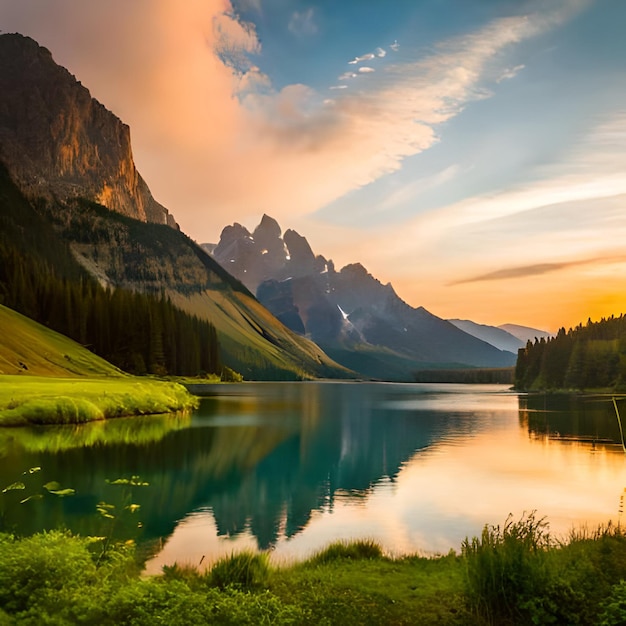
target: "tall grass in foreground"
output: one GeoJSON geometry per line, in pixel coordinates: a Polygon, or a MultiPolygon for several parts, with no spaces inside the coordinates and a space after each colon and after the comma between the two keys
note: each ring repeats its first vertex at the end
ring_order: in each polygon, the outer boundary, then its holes
{"type": "Polygon", "coordinates": [[[113,543],[103,556],[100,538],[84,538],[56,531],[20,538],[0,533],[0,624],[157,624],[264,624],[333,625],[442,624],[460,626],[547,624],[580,624],[613,626],[626,622],[626,537],[618,527],[608,525],[594,532],[579,531],[562,543],[550,538],[546,521],[531,514],[516,522],[509,518],[503,526],[487,526],[480,537],[465,541],[461,553],[434,558],[408,557],[393,559],[382,556],[380,547],[372,541],[333,544],[304,563],[277,568],[269,566],[268,555],[245,552],[221,559],[208,571],[177,565],[164,568],[164,576],[141,577],[132,547],[121,541],[113,543]]]}
{"type": "Polygon", "coordinates": [[[267,586],[270,571],[268,554],[264,553],[254,553],[250,551],[244,551],[218,560],[211,569],[209,575],[209,581],[211,585],[224,589],[231,586],[236,588],[249,590],[262,588],[267,586]]]}
{"type": "Polygon", "coordinates": [[[329,545],[324,549],[316,553],[308,562],[312,564],[320,564],[331,563],[335,561],[346,560],[380,559],[383,555],[381,547],[374,540],[368,539],[361,539],[348,542],[342,541],[335,542],[329,545]]]}
{"type": "MultiPolygon", "coordinates": [[[[496,625],[513,624],[596,624],[598,608],[608,596],[614,592],[618,605],[621,592],[614,584],[626,577],[626,538],[619,527],[609,525],[591,533],[585,530],[572,532],[567,542],[559,542],[551,538],[545,518],[537,519],[533,511],[515,522],[510,515],[503,526],[485,526],[480,538],[466,539],[461,546],[466,570],[466,599],[469,609],[483,623],[496,625]]],[[[607,621],[602,623],[612,624],[623,623],[607,621]]]]}
{"type": "Polygon", "coordinates": [[[525,603],[537,595],[537,591],[544,590],[550,577],[548,571],[547,556],[552,544],[545,519],[537,519],[533,513],[516,522],[509,516],[503,526],[485,526],[480,537],[465,540],[462,545],[462,553],[465,559],[467,575],[468,599],[473,610],[479,615],[486,617],[490,623],[501,623],[504,619],[514,622],[523,617],[525,603]]]}

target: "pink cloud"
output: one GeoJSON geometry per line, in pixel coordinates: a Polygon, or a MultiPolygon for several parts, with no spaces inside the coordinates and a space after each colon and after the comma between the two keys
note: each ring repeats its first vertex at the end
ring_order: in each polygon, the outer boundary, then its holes
{"type": "MultiPolygon", "coordinates": [[[[446,43],[430,57],[413,63],[391,66],[371,77],[361,92],[337,91],[338,98],[331,102],[305,85],[290,85],[280,90],[273,89],[270,79],[252,61],[264,52],[253,27],[237,18],[229,0],[192,0],[182,3],[171,0],[111,0],[106,3],[87,3],[80,0],[23,0],[0,5],[0,22],[5,30],[19,30],[50,48],[56,60],[70,69],[100,100],[130,126],[137,165],[157,199],[170,209],[186,232],[200,241],[215,240],[224,225],[235,220],[254,223],[263,211],[280,218],[309,214],[348,192],[401,167],[404,158],[431,147],[437,140],[436,125],[458,114],[468,101],[488,95],[478,87],[488,65],[504,47],[533,35],[543,27],[539,18],[525,17],[498,20],[479,31],[446,43]]],[[[366,54],[357,62],[374,57],[366,54]]]]}

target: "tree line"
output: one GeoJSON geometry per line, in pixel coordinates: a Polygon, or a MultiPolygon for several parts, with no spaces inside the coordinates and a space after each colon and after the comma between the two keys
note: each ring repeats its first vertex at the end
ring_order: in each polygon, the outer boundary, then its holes
{"type": "Polygon", "coordinates": [[[596,322],[589,321],[567,331],[562,327],[555,337],[547,339],[543,338],[528,342],[525,348],[519,349],[515,372],[515,388],[522,390],[563,389],[626,388],[626,316],[603,318],[596,322]]]}
{"type": "MultiPolygon", "coordinates": [[[[186,375],[233,373],[221,364],[217,334],[214,325],[176,308],[163,293],[141,293],[119,288],[115,289],[104,288],[76,261],[67,244],[56,232],[50,221],[52,214],[59,220],[71,217],[61,205],[42,200],[38,211],[23,195],[11,179],[5,166],[0,161],[0,303],[13,309],[79,342],[121,369],[133,374],[186,375]]],[[[176,237],[174,230],[162,227],[160,236],[176,237]]]]}
{"type": "Polygon", "coordinates": [[[164,294],[150,294],[105,288],[85,273],[80,278],[58,275],[53,265],[17,249],[5,241],[0,241],[0,303],[13,309],[75,340],[126,372],[140,374],[196,375],[206,373],[220,373],[222,369],[216,330],[212,324],[175,307],[164,294]]]}

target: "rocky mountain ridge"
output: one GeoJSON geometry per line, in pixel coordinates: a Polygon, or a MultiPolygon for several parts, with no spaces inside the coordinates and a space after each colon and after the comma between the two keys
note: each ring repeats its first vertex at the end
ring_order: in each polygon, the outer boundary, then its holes
{"type": "Polygon", "coordinates": [[[472,367],[501,367],[514,365],[516,355],[501,350],[465,332],[421,307],[411,307],[397,295],[391,284],[383,285],[359,263],[350,264],[337,271],[332,261],[313,252],[305,237],[292,230],[287,230],[282,234],[279,223],[265,214],[252,233],[238,223],[224,227],[218,245],[205,244],[205,248],[225,268],[244,283],[273,314],[291,329],[310,338],[341,363],[367,376],[407,380],[415,370],[436,364],[472,367]]]}
{"type": "Polygon", "coordinates": [[[448,321],[467,333],[479,338],[502,350],[506,350],[516,354],[517,350],[525,346],[525,342],[508,332],[502,328],[483,324],[479,324],[470,320],[450,319],[448,321]]]}

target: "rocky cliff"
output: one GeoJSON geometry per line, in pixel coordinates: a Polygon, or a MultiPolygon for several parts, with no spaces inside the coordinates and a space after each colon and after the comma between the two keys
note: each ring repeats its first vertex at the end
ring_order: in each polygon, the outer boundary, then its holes
{"type": "Polygon", "coordinates": [[[49,51],[30,38],[17,34],[0,35],[0,158],[6,165],[12,177],[29,197],[53,197],[62,201],[79,196],[98,203],[114,211],[139,220],[176,226],[174,219],[153,197],[134,164],[131,147],[129,127],[90,95],[89,91],[64,68],[56,64],[49,51]]]}

